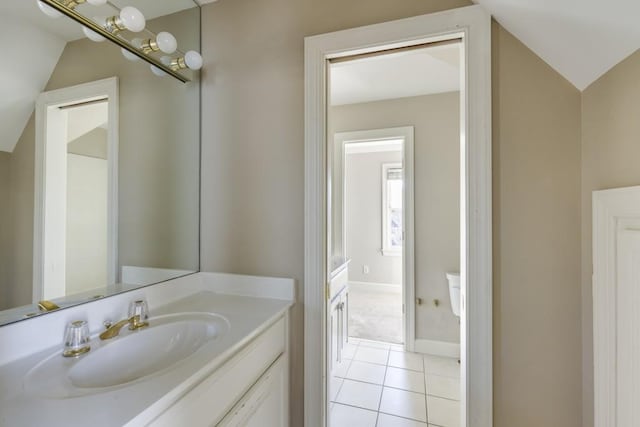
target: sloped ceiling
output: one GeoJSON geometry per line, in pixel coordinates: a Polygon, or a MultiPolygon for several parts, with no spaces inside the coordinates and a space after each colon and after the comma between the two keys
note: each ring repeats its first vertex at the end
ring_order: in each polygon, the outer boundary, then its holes
{"type": "Polygon", "coordinates": [[[331,64],[331,88],[330,95],[331,105],[351,104],[456,91],[460,89],[460,46],[456,43],[381,55],[331,64]]]}
{"type": "Polygon", "coordinates": [[[72,108],[67,110],[68,123],[67,134],[67,138],[69,142],[75,140],[99,127],[104,127],[105,129],[108,121],[108,102],[101,102],[103,103],[91,104],[72,108]]]}
{"type": "Polygon", "coordinates": [[[57,23],[47,21],[37,7],[35,1],[22,1],[18,2],[2,2],[0,9],[0,25],[3,41],[3,56],[8,59],[0,69],[0,151],[12,152],[22,133],[33,111],[35,100],[46,84],[57,63],[66,43],[65,37],[59,32],[53,33],[51,26],[57,23]]]}
{"type": "Polygon", "coordinates": [[[473,0],[488,10],[501,25],[519,39],[552,67],[579,89],[583,90],[618,63],[640,48],[640,0],[473,0]]]}

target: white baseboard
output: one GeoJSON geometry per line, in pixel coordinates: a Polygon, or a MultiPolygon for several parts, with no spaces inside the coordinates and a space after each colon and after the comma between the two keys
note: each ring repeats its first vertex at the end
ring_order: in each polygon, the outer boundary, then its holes
{"type": "Polygon", "coordinates": [[[354,281],[348,280],[349,285],[360,286],[385,288],[402,289],[402,284],[380,283],[376,282],[372,282],[354,281]]]}
{"type": "Polygon", "coordinates": [[[460,358],[460,343],[455,343],[439,341],[423,339],[415,339],[414,351],[419,353],[428,354],[436,356],[460,358]]]}

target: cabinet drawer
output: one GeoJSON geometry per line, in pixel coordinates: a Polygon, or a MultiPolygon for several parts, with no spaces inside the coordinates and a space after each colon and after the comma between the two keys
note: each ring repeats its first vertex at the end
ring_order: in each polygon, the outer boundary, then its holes
{"type": "Polygon", "coordinates": [[[166,411],[148,425],[155,427],[165,427],[186,426],[195,427],[216,425],[235,404],[254,384],[281,354],[285,351],[286,339],[285,318],[281,318],[236,355],[185,395],[166,411]]]}
{"type": "Polygon", "coordinates": [[[283,427],[287,426],[288,410],[288,384],[286,372],[287,366],[287,356],[282,354],[256,383],[240,400],[216,427],[246,427],[256,425],[262,427],[283,427]]]}

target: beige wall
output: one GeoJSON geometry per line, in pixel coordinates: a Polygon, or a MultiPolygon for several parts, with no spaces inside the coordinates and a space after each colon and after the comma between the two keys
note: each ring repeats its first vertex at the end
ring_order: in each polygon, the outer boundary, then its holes
{"type": "MultiPolygon", "coordinates": [[[[507,32],[496,25],[494,35],[494,160],[495,220],[494,371],[495,391],[494,410],[496,427],[581,426],[580,193],[580,94],[507,32]]],[[[406,0],[391,2],[380,0],[325,1],[301,0],[221,0],[203,8],[203,52],[206,60],[203,93],[202,270],[295,277],[298,281],[298,301],[303,301],[304,193],[303,147],[304,141],[303,37],[471,4],[466,1],[442,0],[406,0]]],[[[299,302],[292,312],[292,426],[302,426],[303,369],[303,308],[299,302]]]]}
{"type": "Polygon", "coordinates": [[[580,268],[580,93],[516,39],[497,25],[493,27],[493,96],[494,286],[494,377],[495,426],[542,426],[581,427],[581,339],[580,268]]]}
{"type": "MultiPolygon", "coordinates": [[[[451,310],[446,272],[459,271],[460,239],[459,215],[460,175],[459,161],[460,149],[459,92],[439,94],[333,107],[331,111],[331,132],[339,132],[405,126],[414,126],[415,204],[415,246],[416,268],[415,275],[416,295],[428,303],[416,308],[416,337],[424,339],[452,342],[459,342],[459,322],[451,310]],[[435,298],[443,302],[438,306],[432,303],[435,298]]],[[[352,264],[355,271],[362,267],[352,264]]]]}
{"type": "Polygon", "coordinates": [[[0,309],[4,309],[31,303],[32,293],[33,235],[34,186],[35,138],[35,119],[33,114],[8,161],[10,190],[9,215],[11,219],[10,225],[11,229],[4,244],[7,248],[7,262],[9,266],[8,275],[0,285],[4,290],[5,299],[0,309]]]}
{"type": "Polygon", "coordinates": [[[382,212],[382,165],[386,163],[402,163],[402,152],[398,151],[392,152],[383,152],[347,154],[345,167],[346,238],[346,255],[350,260],[348,276],[350,281],[379,283],[384,284],[396,284],[399,288],[402,283],[402,256],[386,256],[382,254],[382,229],[383,225],[382,212]],[[369,272],[363,273],[364,264],[368,266],[369,272]]]}
{"type": "Polygon", "coordinates": [[[638,117],[640,113],[640,52],[636,52],[611,70],[584,91],[582,97],[582,265],[583,348],[584,360],[583,372],[584,376],[583,387],[583,426],[588,427],[593,426],[593,328],[591,283],[592,271],[592,207],[591,192],[595,190],[640,185],[640,121],[638,117]]]}
{"type": "Polygon", "coordinates": [[[10,260],[11,247],[10,240],[10,235],[12,218],[10,215],[12,211],[9,207],[11,202],[10,181],[9,183],[10,173],[10,154],[5,152],[0,152],[0,310],[4,308],[9,296],[6,295],[7,287],[2,284],[9,282],[11,265],[10,260]]]}
{"type": "MultiPolygon", "coordinates": [[[[119,148],[119,265],[127,265],[192,270],[197,270],[199,263],[199,111],[200,99],[197,85],[185,85],[171,78],[157,78],[150,72],[148,64],[140,63],[133,64],[123,58],[119,48],[108,43],[97,44],[85,39],[67,44],[45,90],[52,90],[115,76],[119,78],[120,113],[119,148]]],[[[1,284],[5,289],[7,308],[31,303],[32,286],[35,135],[35,120],[33,114],[11,156],[10,165],[14,235],[11,240],[13,275],[1,284]]],[[[194,23],[198,18],[197,8],[150,21],[149,26],[169,30],[180,40],[181,46],[198,46],[198,31],[194,31],[194,23]]]]}

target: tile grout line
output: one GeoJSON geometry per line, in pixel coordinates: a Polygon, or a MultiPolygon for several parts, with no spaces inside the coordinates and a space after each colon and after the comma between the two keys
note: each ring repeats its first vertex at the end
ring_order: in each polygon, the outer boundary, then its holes
{"type": "MultiPolygon", "coordinates": [[[[331,409],[330,404],[333,403],[337,403],[338,396],[344,385],[344,380],[348,378],[344,377],[340,377],[336,375],[335,377],[337,378],[341,378],[342,382],[335,395],[335,400],[329,400],[329,419],[331,414],[331,409]]],[[[347,359],[345,360],[349,360],[349,366],[347,367],[345,375],[348,374],[348,370],[349,370],[353,361],[353,359],[347,359]]],[[[359,341],[355,346],[355,347],[359,347],[359,341]]]]}
{"type": "Polygon", "coordinates": [[[430,422],[429,417],[429,411],[427,401],[427,382],[426,363],[423,355],[422,359],[423,369],[423,378],[425,394],[424,400],[425,398],[425,414],[427,426],[430,422]]]}
{"type": "MultiPolygon", "coordinates": [[[[425,395],[425,393],[415,391],[387,385],[384,384],[374,383],[366,381],[355,379],[343,377],[337,377],[339,378],[350,381],[370,385],[376,386],[380,386],[396,390],[403,391],[409,393],[425,395]]],[[[444,399],[453,401],[457,401],[457,400],[439,396],[429,394],[429,396],[436,397],[444,399]]]]}
{"type": "MultiPolygon", "coordinates": [[[[416,422],[429,425],[430,423],[422,421],[417,419],[404,416],[385,412],[377,412],[380,414],[388,415],[392,417],[399,418],[416,422]]],[[[442,426],[436,424],[432,424],[432,425],[440,427],[442,426]]],[[[363,408],[358,408],[361,409],[365,409],[363,408]]]]}
{"type": "Polygon", "coordinates": [[[376,426],[377,426],[379,418],[380,412],[380,408],[382,399],[384,392],[384,385],[386,381],[386,377],[388,369],[388,365],[390,356],[390,350],[387,350],[387,363],[385,367],[385,372],[382,385],[381,392],[378,405],[378,409],[376,417],[376,426]]]}

